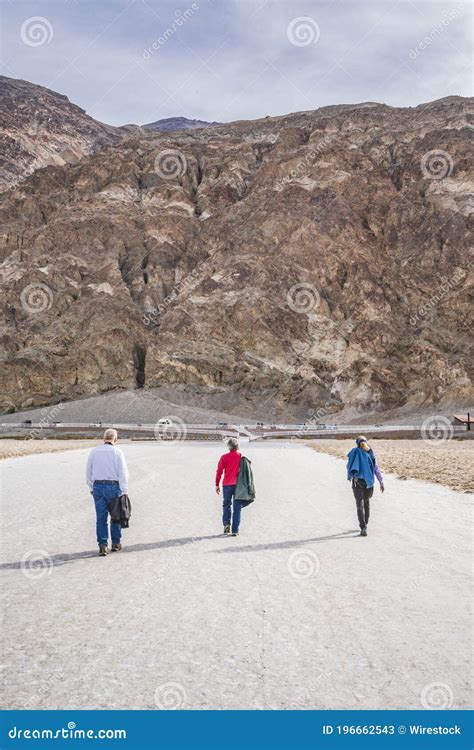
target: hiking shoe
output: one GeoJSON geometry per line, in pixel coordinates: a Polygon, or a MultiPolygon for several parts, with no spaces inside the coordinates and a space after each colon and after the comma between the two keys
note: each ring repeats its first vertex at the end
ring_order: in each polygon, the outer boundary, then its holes
{"type": "Polygon", "coordinates": [[[365,527],[361,529],[360,536],[366,537],[367,535],[367,528],[365,527]]]}
{"type": "Polygon", "coordinates": [[[230,525],[225,525],[224,528],[224,535],[229,535],[230,533],[230,529],[231,529],[230,525]]]}
{"type": "Polygon", "coordinates": [[[102,556],[107,556],[109,551],[107,545],[99,545],[99,555],[102,556]]]}
{"type": "Polygon", "coordinates": [[[232,534],[230,535],[234,536],[234,537],[239,535],[239,534],[238,530],[237,532],[232,532],[232,534]]]}
{"type": "Polygon", "coordinates": [[[113,544],[111,548],[112,553],[113,552],[120,551],[122,550],[122,544],[118,543],[119,544],[113,544]]]}

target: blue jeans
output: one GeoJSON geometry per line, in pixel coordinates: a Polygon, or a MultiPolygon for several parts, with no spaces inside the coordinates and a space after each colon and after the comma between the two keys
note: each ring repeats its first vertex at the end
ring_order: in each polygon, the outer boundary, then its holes
{"type": "Polygon", "coordinates": [[[223,485],[223,525],[226,526],[231,524],[231,517],[232,519],[232,533],[237,533],[239,530],[241,515],[242,505],[241,501],[235,499],[234,495],[235,493],[236,485],[223,485]],[[231,509],[233,499],[233,513],[231,509]]]}
{"type": "MultiPolygon", "coordinates": [[[[97,541],[99,545],[108,545],[108,502],[121,494],[118,482],[111,483],[109,482],[95,481],[93,487],[93,497],[95,502],[95,506],[97,519],[96,525],[97,535],[97,541]]],[[[121,539],[121,527],[120,523],[110,521],[110,532],[112,544],[119,544],[121,539]]]]}

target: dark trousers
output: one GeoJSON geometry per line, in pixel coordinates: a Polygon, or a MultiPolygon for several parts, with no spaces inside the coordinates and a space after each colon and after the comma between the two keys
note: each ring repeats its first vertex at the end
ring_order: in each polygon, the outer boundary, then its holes
{"type": "Polygon", "coordinates": [[[232,520],[232,533],[237,533],[239,530],[241,516],[242,502],[234,498],[236,485],[223,485],[223,526],[230,525],[232,520]],[[232,499],[233,501],[233,513],[232,510],[232,499]]]}
{"type": "Polygon", "coordinates": [[[352,484],[353,492],[356,502],[359,525],[361,529],[365,528],[368,524],[370,513],[370,500],[373,494],[374,489],[373,486],[368,488],[359,484],[353,479],[352,484]]]}

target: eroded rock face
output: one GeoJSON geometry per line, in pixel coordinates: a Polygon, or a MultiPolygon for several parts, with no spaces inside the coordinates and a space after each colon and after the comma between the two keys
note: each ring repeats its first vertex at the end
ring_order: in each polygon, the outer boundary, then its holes
{"type": "Polygon", "coordinates": [[[107,144],[118,142],[122,137],[121,129],[105,125],[88,116],[83,109],[71,103],[67,97],[26,81],[0,76],[1,119],[0,144],[2,157],[0,165],[0,190],[5,190],[35,170],[50,165],[62,165],[76,162],[85,155],[89,154],[107,144]]]}
{"type": "Polygon", "coordinates": [[[4,299],[4,408],[96,394],[115,388],[166,387],[169,394],[206,394],[217,403],[254,404],[259,414],[318,412],[320,417],[344,409],[380,411],[405,404],[424,405],[472,397],[470,346],[470,197],[472,193],[470,121],[472,100],[451,97],[412,109],[397,109],[375,104],[329,107],[309,112],[182,133],[141,136],[83,158],[80,163],[41,169],[4,196],[1,212],[3,270],[8,287],[4,299]]]}

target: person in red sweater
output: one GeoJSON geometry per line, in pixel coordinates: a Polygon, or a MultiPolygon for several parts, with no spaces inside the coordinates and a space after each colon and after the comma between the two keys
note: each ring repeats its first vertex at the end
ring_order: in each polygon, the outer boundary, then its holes
{"type": "Polygon", "coordinates": [[[222,455],[218,463],[215,482],[216,488],[216,492],[219,496],[220,490],[220,483],[223,475],[223,518],[224,534],[227,535],[237,536],[239,532],[242,504],[240,501],[235,499],[235,492],[240,465],[241,457],[239,450],[239,444],[236,438],[229,438],[227,445],[229,450],[227,454],[222,455]],[[232,510],[232,499],[233,501],[233,513],[232,510]]]}

